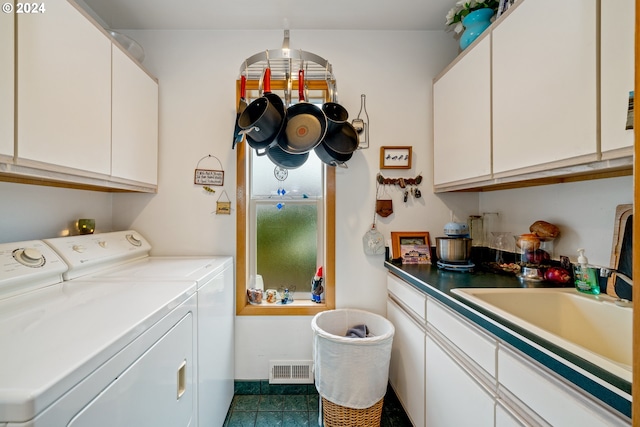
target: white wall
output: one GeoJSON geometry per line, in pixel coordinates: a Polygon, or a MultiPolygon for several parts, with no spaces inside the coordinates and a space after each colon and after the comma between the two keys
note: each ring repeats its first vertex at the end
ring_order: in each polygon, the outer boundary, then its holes
{"type": "Polygon", "coordinates": [[[578,182],[483,193],[480,196],[480,212],[499,212],[499,231],[509,231],[515,234],[527,233],[531,224],[537,220],[544,220],[557,225],[561,231],[560,236],[554,240],[554,251],[556,259],[559,255],[567,255],[575,262],[578,248],[585,248],[590,263],[608,266],[610,262],[616,206],[620,204],[631,204],[633,200],[633,177],[624,177],[578,182]]]}
{"type": "MultiPolygon", "coordinates": [[[[384,314],[386,293],[385,274],[382,256],[365,256],[361,239],[372,223],[375,203],[375,178],[379,170],[379,148],[384,145],[411,145],[413,149],[413,169],[404,171],[384,171],[386,177],[423,175],[422,198],[403,204],[400,190],[388,190],[394,201],[394,214],[378,221],[378,228],[387,237],[391,231],[429,231],[436,237],[450,217],[450,208],[462,219],[478,207],[478,194],[432,195],[432,168],[431,81],[455,55],[455,41],[447,32],[292,31],[291,46],[318,54],[331,62],[338,82],[339,100],[355,119],[360,108],[360,94],[366,94],[370,125],[371,148],[356,153],[348,164],[349,169],[337,169],[336,244],[336,306],[360,308],[384,314]]],[[[225,188],[235,207],[235,152],[230,148],[235,117],[235,84],[242,61],[255,53],[280,47],[282,40],[282,31],[129,31],[129,35],[142,44],[146,52],[145,66],[160,79],[160,177],[158,195],[114,195],[114,225],[118,228],[135,228],[150,239],[155,254],[235,254],[235,216],[218,216],[212,213],[221,190],[212,195],[193,184],[193,173],[199,158],[211,154],[221,159],[225,173],[225,188]]],[[[269,359],[311,359],[311,340],[310,317],[243,317],[236,318],[236,378],[267,378],[269,359]]],[[[207,166],[218,166],[213,160],[207,166]]]]}
{"type": "Polygon", "coordinates": [[[112,231],[112,193],[68,189],[62,188],[0,182],[0,243],[65,236],[71,234],[77,234],[75,227],[76,220],[80,218],[94,218],[96,222],[96,232],[103,232],[112,231]]]}

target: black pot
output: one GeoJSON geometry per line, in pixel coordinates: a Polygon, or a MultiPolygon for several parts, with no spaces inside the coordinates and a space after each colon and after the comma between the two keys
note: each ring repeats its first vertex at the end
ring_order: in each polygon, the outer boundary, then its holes
{"type": "Polygon", "coordinates": [[[270,69],[265,69],[264,84],[265,89],[263,96],[250,103],[242,113],[238,119],[238,125],[247,136],[247,141],[252,148],[257,149],[266,148],[273,142],[280,132],[284,124],[286,114],[284,106],[279,96],[270,92],[270,69]]]}
{"type": "Polygon", "coordinates": [[[238,124],[241,129],[245,130],[247,135],[254,143],[259,144],[274,138],[281,128],[283,117],[274,105],[267,98],[263,96],[251,102],[240,116],[238,120],[238,124]]]}
{"type": "Polygon", "coordinates": [[[345,121],[341,123],[335,123],[331,126],[332,130],[331,134],[328,131],[323,141],[326,146],[335,152],[345,154],[349,154],[354,152],[358,148],[359,140],[357,132],[351,123],[345,121]]]}
{"type": "Polygon", "coordinates": [[[299,167],[303,165],[307,160],[309,156],[309,152],[298,154],[293,154],[285,152],[278,144],[275,144],[266,149],[266,154],[271,161],[276,165],[286,169],[294,169],[299,167]]]}
{"type": "Polygon", "coordinates": [[[326,116],[328,121],[328,126],[327,133],[333,132],[335,127],[347,121],[348,117],[348,111],[344,107],[337,103],[333,102],[328,102],[322,105],[322,109],[326,116]]]}
{"type": "Polygon", "coordinates": [[[324,141],[317,145],[314,149],[314,151],[320,160],[324,163],[330,166],[339,166],[350,160],[354,153],[343,154],[335,151],[328,147],[324,141]]]}

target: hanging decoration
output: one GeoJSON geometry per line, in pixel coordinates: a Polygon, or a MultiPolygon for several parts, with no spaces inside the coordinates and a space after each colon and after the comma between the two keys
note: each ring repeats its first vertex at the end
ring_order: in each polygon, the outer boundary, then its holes
{"type": "Polygon", "coordinates": [[[223,190],[219,197],[217,202],[216,203],[216,214],[221,214],[230,215],[231,209],[231,202],[226,191],[227,190],[223,190]],[[222,201],[220,200],[223,196],[227,199],[226,201],[222,201]]]}
{"type": "Polygon", "coordinates": [[[383,217],[389,216],[393,211],[392,204],[392,200],[386,199],[380,199],[379,194],[379,187],[383,185],[383,195],[386,194],[386,186],[391,185],[400,187],[403,192],[403,202],[407,203],[410,195],[416,199],[420,199],[422,196],[420,189],[418,187],[422,181],[422,176],[421,174],[413,178],[385,178],[382,174],[378,173],[376,179],[376,199],[376,210],[379,215],[383,217]]]}
{"type": "Polygon", "coordinates": [[[383,235],[376,228],[376,213],[379,213],[379,201],[378,197],[380,186],[377,182],[376,187],[376,208],[373,217],[373,222],[370,229],[365,233],[362,239],[364,253],[368,255],[377,255],[385,253],[385,244],[383,235]]]}
{"type": "Polygon", "coordinates": [[[214,190],[210,191],[211,190],[208,186],[224,186],[224,172],[221,161],[216,157],[210,154],[203,157],[198,161],[194,174],[194,184],[199,185],[203,185],[206,191],[215,192],[214,190]],[[200,169],[199,166],[202,161],[209,158],[213,158],[217,160],[220,166],[220,170],[210,169],[200,169]]]}
{"type": "MultiPolygon", "coordinates": [[[[280,182],[279,186],[277,190],[277,195],[283,198],[287,192],[281,184],[288,178],[288,169],[284,168],[280,166],[274,166],[274,174],[275,178],[280,182]]],[[[285,204],[282,200],[276,204],[276,209],[280,210],[284,208],[285,204]]]]}
{"type": "Polygon", "coordinates": [[[352,124],[356,131],[357,131],[359,140],[358,149],[364,149],[369,148],[369,117],[366,108],[366,95],[361,93],[361,106],[357,118],[352,120],[352,124]],[[361,118],[361,114],[364,112],[363,118],[361,118]]]}

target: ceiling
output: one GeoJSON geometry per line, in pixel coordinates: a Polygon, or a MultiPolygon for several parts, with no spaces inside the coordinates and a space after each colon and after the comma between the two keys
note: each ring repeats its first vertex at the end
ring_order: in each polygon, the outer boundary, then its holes
{"type": "Polygon", "coordinates": [[[445,26],[445,14],[455,4],[455,0],[83,0],[111,29],[207,29],[230,30],[246,29],[261,30],[285,29],[316,30],[443,30],[445,26]]]}

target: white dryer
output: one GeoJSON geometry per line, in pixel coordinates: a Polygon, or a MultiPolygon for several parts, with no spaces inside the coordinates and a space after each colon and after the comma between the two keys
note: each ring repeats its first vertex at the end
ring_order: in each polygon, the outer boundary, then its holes
{"type": "Polygon", "coordinates": [[[150,282],[159,287],[175,281],[190,281],[195,284],[197,292],[197,345],[196,364],[197,378],[197,424],[203,427],[222,426],[232,400],[234,391],[234,338],[235,294],[233,260],[231,256],[206,256],[202,257],[188,256],[156,257],[149,256],[151,247],[147,240],[134,230],[123,231],[46,240],[62,257],[70,267],[64,275],[67,279],[88,281],[117,282],[132,280],[150,282]]]}
{"type": "Polygon", "coordinates": [[[160,288],[148,282],[130,280],[106,286],[100,281],[63,281],[62,276],[68,268],[52,249],[40,240],[0,244],[0,391],[0,425],[10,427],[95,426],[194,426],[195,377],[194,373],[196,297],[194,284],[186,281],[172,283],[160,288]]]}

